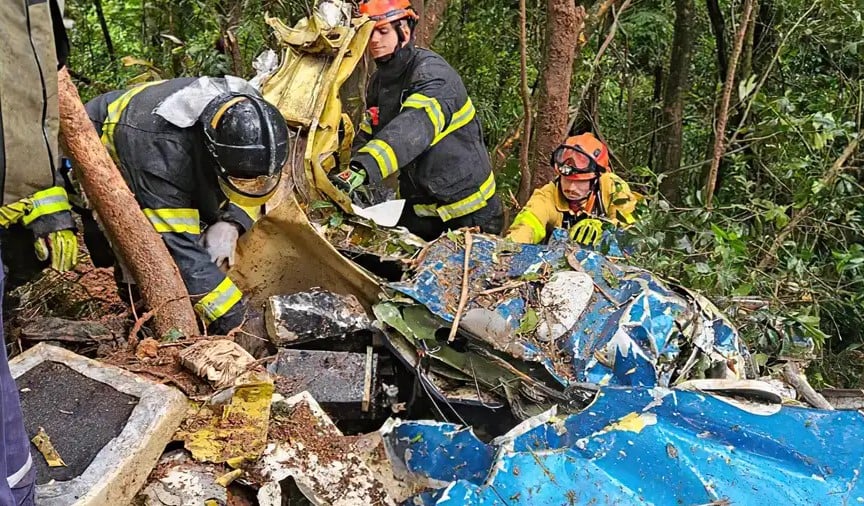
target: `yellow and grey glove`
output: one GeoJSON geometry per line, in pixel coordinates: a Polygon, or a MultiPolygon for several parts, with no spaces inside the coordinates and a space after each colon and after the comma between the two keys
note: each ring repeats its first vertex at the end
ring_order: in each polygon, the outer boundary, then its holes
{"type": "Polygon", "coordinates": [[[52,268],[60,272],[65,272],[73,269],[77,263],[78,257],[78,242],[67,193],[62,187],[56,186],[35,193],[31,196],[18,202],[26,201],[27,210],[20,219],[21,224],[33,232],[35,238],[34,247],[37,258],[42,262],[50,259],[52,268]]]}
{"type": "Polygon", "coordinates": [[[574,225],[570,230],[570,238],[576,242],[585,246],[595,246],[599,244],[602,237],[603,227],[603,222],[595,218],[585,218],[574,225]]]}
{"type": "Polygon", "coordinates": [[[60,272],[65,272],[70,271],[77,265],[78,257],[78,240],[74,230],[65,229],[60,231],[50,232],[46,237],[39,237],[35,239],[34,247],[37,258],[41,261],[51,260],[51,267],[60,272]]]}

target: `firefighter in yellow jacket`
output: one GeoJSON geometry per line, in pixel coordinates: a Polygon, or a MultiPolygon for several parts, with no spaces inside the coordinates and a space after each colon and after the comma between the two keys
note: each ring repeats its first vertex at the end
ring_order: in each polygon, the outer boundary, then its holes
{"type": "Polygon", "coordinates": [[[583,245],[592,246],[599,244],[604,226],[627,226],[634,222],[633,213],[638,196],[631,191],[628,184],[610,171],[608,148],[591,133],[586,133],[570,137],[552,153],[551,163],[558,176],[554,181],[536,190],[515,219],[508,232],[507,237],[519,243],[537,244],[542,242],[554,228],[568,228],[570,238],[583,245]]]}

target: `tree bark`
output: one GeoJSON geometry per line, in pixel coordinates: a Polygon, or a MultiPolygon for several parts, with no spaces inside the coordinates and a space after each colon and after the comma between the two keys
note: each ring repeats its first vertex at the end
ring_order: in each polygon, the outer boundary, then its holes
{"type": "Polygon", "coordinates": [[[427,48],[431,46],[433,42],[449,3],[449,0],[426,0],[423,6],[423,10],[421,18],[415,32],[415,42],[418,46],[427,48]]]}
{"type": "Polygon", "coordinates": [[[230,62],[233,75],[238,76],[244,76],[245,74],[244,64],[233,28],[229,27],[223,31],[222,38],[222,44],[224,49],[224,53],[228,56],[230,62]]]}
{"type": "Polygon", "coordinates": [[[712,206],[719,166],[725,151],[726,131],[731,97],[734,86],[737,66],[749,26],[753,5],[753,0],[745,0],[740,27],[735,42],[723,88],[723,93],[715,130],[715,138],[712,161],[705,188],[706,206],[709,210],[712,206]]]}
{"type": "Polygon", "coordinates": [[[651,134],[647,166],[654,167],[654,162],[659,146],[657,133],[662,127],[661,123],[662,117],[662,110],[658,112],[657,106],[661,104],[663,93],[663,66],[659,63],[654,66],[652,74],[653,78],[652,122],[653,128],[651,134]]]}
{"type": "Polygon", "coordinates": [[[743,82],[749,79],[752,74],[755,33],[756,23],[760,9],[758,0],[753,0],[753,8],[754,14],[751,15],[746,34],[742,51],[741,60],[739,67],[739,82],[743,82]]]}
{"type": "Polygon", "coordinates": [[[723,81],[727,73],[728,63],[725,32],[725,23],[721,9],[719,5],[719,0],[706,0],[707,8],[712,30],[715,39],[717,62],[718,60],[718,81],[723,81]]]}
{"type": "Polygon", "coordinates": [[[186,289],[179,272],[164,243],[142,212],[131,192],[104,148],[91,123],[75,86],[65,68],[58,72],[60,122],[62,138],[66,152],[74,162],[83,188],[99,216],[107,234],[114,246],[118,248],[137,283],[145,302],[153,312],[155,331],[162,337],[174,328],[189,336],[198,334],[197,322],[186,289]]]}
{"type": "Polygon", "coordinates": [[[110,34],[106,19],[104,14],[101,0],[94,0],[94,4],[99,24],[105,41],[107,52],[111,61],[115,61],[116,58],[112,40],[110,34]]]}
{"type": "Polygon", "coordinates": [[[222,2],[220,10],[221,11],[220,42],[222,52],[228,57],[231,65],[231,71],[233,75],[242,77],[245,76],[245,66],[236,37],[235,30],[241,25],[242,19],[242,1],[235,2],[222,2]]]}
{"type": "Polygon", "coordinates": [[[519,0],[520,18],[520,50],[521,88],[523,107],[523,132],[520,150],[520,181],[517,198],[520,205],[524,205],[530,196],[531,190],[531,172],[529,162],[532,117],[531,100],[531,95],[528,83],[527,70],[527,15],[526,0],[519,0]]]}
{"type": "Polygon", "coordinates": [[[658,135],[658,166],[656,172],[667,174],[661,184],[661,191],[671,203],[678,204],[682,201],[682,184],[684,180],[679,170],[683,154],[683,129],[684,103],[688,86],[690,61],[695,37],[694,0],[675,0],[676,16],[668,77],[666,81],[661,119],[661,130],[658,135]]]}
{"type": "Polygon", "coordinates": [[[555,173],[548,163],[548,157],[567,135],[569,95],[575,49],[584,26],[584,9],[575,6],[572,0],[547,0],[547,20],[548,28],[537,108],[537,124],[532,143],[530,164],[533,168],[532,181],[532,188],[540,187],[553,179],[555,173]]]}
{"type": "Polygon", "coordinates": [[[799,397],[803,399],[815,408],[826,410],[834,410],[835,408],[819,393],[814,390],[807,379],[805,375],[801,373],[797,364],[793,362],[787,362],[783,370],[784,379],[795,389],[799,397]]]}

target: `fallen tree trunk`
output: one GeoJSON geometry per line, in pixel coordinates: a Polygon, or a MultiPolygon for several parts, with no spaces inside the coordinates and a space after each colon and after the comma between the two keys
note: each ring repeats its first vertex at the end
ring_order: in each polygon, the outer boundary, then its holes
{"type": "Polygon", "coordinates": [[[98,215],[111,242],[119,251],[135,280],[145,302],[153,312],[155,329],[160,337],[175,328],[187,336],[198,335],[197,324],[187,291],[177,268],[164,243],[142,212],[134,197],[103,146],[84,108],[77,90],[65,68],[58,73],[58,82],[61,137],[67,154],[73,161],[83,188],[98,215]]]}

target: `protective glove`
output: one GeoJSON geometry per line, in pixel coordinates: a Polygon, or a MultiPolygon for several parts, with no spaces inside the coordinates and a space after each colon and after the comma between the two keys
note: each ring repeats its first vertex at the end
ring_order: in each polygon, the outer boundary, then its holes
{"type": "Polygon", "coordinates": [[[77,265],[79,248],[77,236],[73,230],[66,229],[48,233],[48,236],[37,237],[34,244],[35,253],[38,260],[42,261],[51,260],[51,267],[58,272],[64,272],[71,271],[77,265]]]}
{"type": "Polygon", "coordinates": [[[208,227],[203,237],[203,244],[213,262],[220,266],[227,260],[229,268],[234,265],[236,245],[239,238],[239,227],[233,223],[222,221],[218,221],[208,227]]]}
{"type": "Polygon", "coordinates": [[[337,173],[331,172],[328,177],[333,184],[340,190],[349,195],[355,191],[358,187],[362,186],[365,181],[367,176],[365,170],[360,166],[356,164],[352,164],[349,168],[337,173]]]}
{"type": "Polygon", "coordinates": [[[16,202],[0,207],[0,226],[7,228],[13,224],[19,222],[23,216],[32,211],[33,207],[32,201],[29,197],[16,202]]]}
{"type": "Polygon", "coordinates": [[[50,259],[52,268],[60,272],[70,271],[76,266],[78,258],[78,241],[74,229],[74,222],[71,215],[71,209],[65,189],[56,186],[35,193],[29,197],[4,207],[4,211],[0,213],[4,219],[12,219],[12,215],[20,211],[20,222],[35,235],[34,249],[37,259],[45,261],[50,259]]]}
{"type": "Polygon", "coordinates": [[[603,229],[603,222],[595,218],[585,218],[574,225],[570,230],[570,239],[584,246],[595,246],[599,244],[602,237],[603,229]]]}

